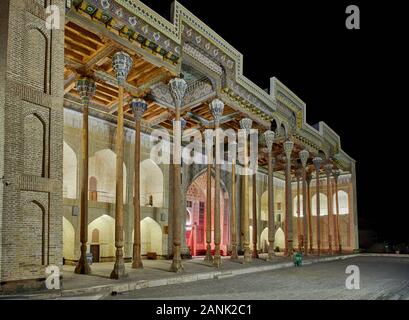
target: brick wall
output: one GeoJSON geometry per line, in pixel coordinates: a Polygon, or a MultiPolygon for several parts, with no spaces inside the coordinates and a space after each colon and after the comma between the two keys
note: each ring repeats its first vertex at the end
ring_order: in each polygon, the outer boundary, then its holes
{"type": "MultiPolygon", "coordinates": [[[[33,1],[7,0],[1,2],[2,23],[6,23],[6,28],[2,28],[0,51],[2,71],[0,81],[0,118],[1,126],[0,137],[1,177],[4,173],[8,185],[1,185],[0,212],[1,223],[0,234],[0,269],[1,291],[17,291],[33,286],[40,287],[44,285],[37,279],[44,279],[46,265],[62,266],[62,163],[63,123],[63,73],[64,63],[63,30],[46,30],[45,25],[45,14],[44,7],[47,3],[43,0],[33,1]]],[[[59,6],[62,24],[64,20],[64,0],[56,0],[53,4],[59,6]]]]}

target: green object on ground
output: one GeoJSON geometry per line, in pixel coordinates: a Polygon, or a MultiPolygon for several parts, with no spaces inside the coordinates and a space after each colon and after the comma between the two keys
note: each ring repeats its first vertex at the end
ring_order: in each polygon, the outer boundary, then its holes
{"type": "Polygon", "coordinates": [[[294,265],[297,266],[301,266],[302,264],[302,254],[299,252],[297,252],[294,256],[294,265]]]}

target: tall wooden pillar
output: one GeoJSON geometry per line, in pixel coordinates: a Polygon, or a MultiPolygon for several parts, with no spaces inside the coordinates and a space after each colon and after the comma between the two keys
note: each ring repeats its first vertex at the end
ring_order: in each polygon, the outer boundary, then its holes
{"type": "Polygon", "coordinates": [[[307,150],[304,150],[300,151],[299,156],[301,161],[302,169],[302,182],[303,204],[303,244],[304,254],[308,256],[308,224],[310,223],[308,218],[310,214],[308,209],[307,208],[307,204],[309,201],[309,190],[307,193],[307,175],[306,171],[307,161],[309,157],[309,153],[307,150]]]}
{"type": "Polygon", "coordinates": [[[204,261],[211,263],[213,262],[213,257],[211,254],[211,231],[212,225],[211,216],[212,200],[211,202],[212,197],[211,190],[211,173],[213,158],[213,151],[212,153],[213,145],[213,137],[214,135],[213,130],[204,130],[204,136],[206,145],[207,163],[206,179],[207,183],[206,202],[206,252],[205,256],[204,261]]]}
{"type": "Polygon", "coordinates": [[[293,252],[293,239],[292,206],[291,170],[291,154],[293,149],[294,143],[290,140],[286,140],[283,145],[286,158],[285,179],[286,197],[286,255],[292,256],[293,252]]]}
{"type": "Polygon", "coordinates": [[[306,172],[307,193],[307,207],[308,221],[308,225],[309,245],[309,250],[310,254],[313,254],[313,234],[312,221],[311,202],[311,197],[310,184],[312,180],[312,176],[311,172],[306,172]]]}
{"type": "Polygon", "coordinates": [[[135,142],[134,165],[134,195],[133,199],[134,213],[134,233],[133,256],[132,268],[136,269],[143,268],[143,265],[141,255],[141,234],[140,223],[141,219],[140,204],[140,149],[141,143],[140,139],[141,131],[141,121],[143,114],[147,109],[147,105],[146,101],[142,99],[134,98],[131,103],[131,106],[134,114],[135,122],[135,142]]]}
{"type": "Polygon", "coordinates": [[[173,153],[174,153],[173,164],[174,189],[173,198],[173,242],[174,246],[173,255],[173,259],[171,267],[171,271],[178,273],[183,271],[181,255],[182,218],[181,201],[182,201],[181,192],[181,171],[180,167],[181,161],[181,138],[182,126],[180,112],[182,102],[187,86],[185,80],[178,78],[174,78],[169,83],[175,106],[175,119],[173,127],[173,146],[174,144],[173,153]]]}
{"type": "Polygon", "coordinates": [[[338,240],[338,250],[339,254],[342,254],[342,244],[340,231],[339,216],[339,207],[338,188],[338,178],[340,174],[339,170],[334,170],[333,173],[334,178],[334,182],[335,188],[334,187],[335,196],[336,216],[336,236],[338,240]]]}
{"type": "Polygon", "coordinates": [[[269,241],[267,261],[272,261],[275,254],[274,251],[275,229],[274,201],[274,187],[273,172],[275,161],[272,151],[274,142],[275,134],[272,130],[268,130],[264,132],[266,144],[268,151],[268,241],[269,241]]]}
{"type": "Polygon", "coordinates": [[[328,164],[325,164],[324,168],[326,175],[327,181],[326,179],[327,193],[327,205],[328,217],[327,221],[328,225],[327,231],[328,229],[328,246],[329,254],[333,255],[332,245],[331,226],[332,206],[331,181],[330,181],[333,165],[330,163],[326,163],[328,164]]]}
{"type": "Polygon", "coordinates": [[[232,146],[233,146],[232,150],[233,154],[232,157],[231,188],[231,220],[230,218],[231,226],[231,260],[238,260],[237,239],[237,228],[236,205],[236,161],[237,147],[237,143],[233,141],[232,146]]]}
{"type": "Polygon", "coordinates": [[[257,227],[257,172],[255,172],[252,178],[252,219],[253,223],[252,234],[253,232],[252,239],[253,245],[252,258],[258,258],[257,241],[258,236],[257,227]]]}
{"type": "Polygon", "coordinates": [[[214,118],[215,128],[215,137],[216,135],[215,144],[216,148],[215,161],[215,206],[214,217],[215,239],[214,238],[215,246],[215,251],[213,261],[214,265],[219,268],[221,265],[221,254],[220,250],[221,238],[221,232],[220,195],[220,179],[221,163],[223,159],[223,155],[221,152],[221,143],[224,143],[221,140],[221,134],[219,126],[220,117],[222,116],[224,107],[224,103],[218,99],[214,99],[210,105],[210,109],[214,118]]]}
{"type": "Polygon", "coordinates": [[[302,172],[301,168],[298,168],[296,171],[297,191],[297,233],[298,247],[298,251],[301,251],[302,249],[302,245],[303,237],[301,227],[301,212],[300,193],[300,178],[302,178],[302,172]]]}
{"type": "Polygon", "coordinates": [[[96,87],[95,82],[89,78],[80,78],[76,84],[76,88],[82,100],[83,106],[83,116],[82,139],[82,171],[81,188],[80,217],[80,226],[81,256],[75,269],[75,273],[80,274],[91,274],[91,269],[86,258],[88,235],[88,184],[89,138],[89,130],[88,113],[90,100],[95,93],[96,87]]]}
{"type": "Polygon", "coordinates": [[[242,187],[243,185],[243,208],[242,213],[243,217],[242,221],[243,223],[242,227],[244,256],[244,263],[251,262],[250,241],[249,228],[249,199],[248,195],[249,185],[248,181],[249,177],[249,165],[248,161],[250,157],[249,158],[248,142],[248,138],[252,124],[252,120],[249,118],[242,118],[240,122],[241,129],[245,130],[245,138],[243,144],[242,150],[244,155],[243,158],[244,161],[243,166],[244,170],[243,181],[242,187]]]}
{"type": "Polygon", "coordinates": [[[317,235],[316,237],[317,241],[317,254],[320,255],[321,251],[321,230],[320,223],[321,225],[320,216],[320,168],[322,160],[320,157],[316,157],[313,159],[313,163],[315,167],[316,171],[316,213],[317,219],[316,217],[317,223],[317,235]]]}

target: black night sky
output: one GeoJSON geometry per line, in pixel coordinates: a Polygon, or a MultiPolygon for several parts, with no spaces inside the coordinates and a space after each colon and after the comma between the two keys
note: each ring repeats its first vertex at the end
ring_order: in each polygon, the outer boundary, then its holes
{"type": "MultiPolygon", "coordinates": [[[[399,27],[399,9],[391,3],[387,6],[372,2],[351,1],[214,1],[181,0],[179,1],[244,55],[244,75],[263,88],[269,88],[269,77],[275,76],[307,103],[307,121],[311,125],[323,120],[340,135],[343,150],[357,161],[357,172],[359,229],[376,231],[379,240],[409,241],[408,215],[403,206],[405,199],[404,192],[396,176],[407,177],[403,126],[398,126],[398,122],[404,120],[403,109],[408,106],[406,101],[397,99],[399,92],[399,82],[395,75],[403,70],[399,61],[404,55],[403,48],[397,48],[399,27]],[[346,7],[351,4],[359,5],[361,15],[361,30],[349,30],[345,28],[346,7]]],[[[142,0],[165,18],[170,18],[171,0],[142,0]]]]}

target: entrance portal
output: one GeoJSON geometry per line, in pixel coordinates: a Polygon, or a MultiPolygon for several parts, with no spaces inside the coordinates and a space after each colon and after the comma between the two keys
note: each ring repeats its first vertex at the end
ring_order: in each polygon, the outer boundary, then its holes
{"type": "MultiPolygon", "coordinates": [[[[187,191],[186,200],[187,200],[186,217],[186,243],[190,250],[192,256],[204,255],[206,251],[206,193],[207,189],[206,170],[194,180],[190,185],[187,191]]],[[[220,210],[221,222],[221,255],[227,255],[227,247],[230,238],[229,225],[229,205],[228,194],[225,187],[221,181],[220,202],[221,206],[220,210]]],[[[211,212],[211,220],[212,222],[211,235],[212,251],[214,248],[214,208],[215,198],[214,191],[215,181],[212,175],[211,183],[212,185],[212,193],[211,197],[212,201],[211,212]]]]}

